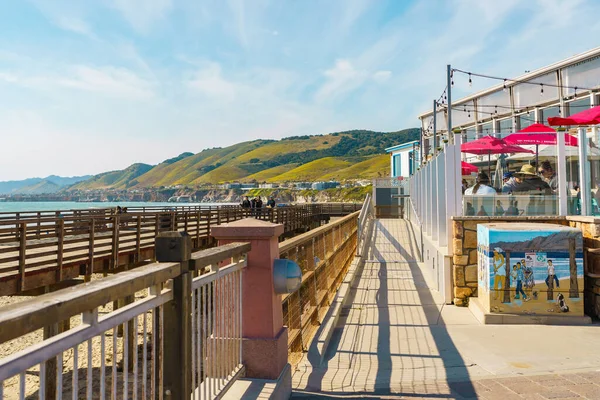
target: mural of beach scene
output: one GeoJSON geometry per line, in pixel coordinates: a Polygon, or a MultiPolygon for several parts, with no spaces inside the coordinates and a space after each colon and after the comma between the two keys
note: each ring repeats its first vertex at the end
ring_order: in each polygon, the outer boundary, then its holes
{"type": "Polygon", "coordinates": [[[479,283],[478,296],[487,312],[498,313],[550,315],[548,314],[583,315],[583,298],[584,280],[583,257],[583,240],[580,230],[560,225],[531,223],[478,224],[478,279],[479,283]]]}

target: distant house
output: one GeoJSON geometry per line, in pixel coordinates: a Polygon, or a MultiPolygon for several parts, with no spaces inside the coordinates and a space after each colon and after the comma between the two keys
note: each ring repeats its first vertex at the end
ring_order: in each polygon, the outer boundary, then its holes
{"type": "Polygon", "coordinates": [[[419,141],[411,141],[403,144],[387,148],[385,152],[390,153],[391,170],[391,177],[408,177],[412,175],[418,164],[418,153],[419,141]]]}
{"type": "Polygon", "coordinates": [[[278,188],[278,185],[274,183],[261,183],[263,184],[259,184],[259,188],[264,189],[271,189],[278,188]]]}
{"type": "Polygon", "coordinates": [[[312,184],[311,182],[296,182],[293,184],[296,189],[310,189],[312,184]]]}
{"type": "Polygon", "coordinates": [[[233,182],[235,183],[229,183],[225,184],[225,189],[242,189],[242,184],[237,182],[233,182]]]}
{"type": "Polygon", "coordinates": [[[312,183],[311,188],[314,190],[322,190],[339,187],[339,182],[334,181],[330,181],[328,182],[318,182],[312,183]]]}
{"type": "Polygon", "coordinates": [[[241,185],[241,189],[244,190],[249,190],[253,189],[258,188],[258,184],[256,183],[244,183],[242,184],[241,185]]]}

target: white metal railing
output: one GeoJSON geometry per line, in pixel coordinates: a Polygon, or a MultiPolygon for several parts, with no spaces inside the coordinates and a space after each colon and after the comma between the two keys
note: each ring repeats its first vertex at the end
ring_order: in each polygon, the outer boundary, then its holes
{"type": "Polygon", "coordinates": [[[79,399],[155,399],[181,396],[171,392],[172,384],[176,389],[183,378],[190,384],[184,385],[194,399],[220,398],[244,371],[242,359],[242,276],[250,244],[235,243],[193,253],[189,262],[179,263],[172,262],[154,263],[71,288],[61,290],[8,306],[0,308],[0,341],[3,351],[0,361],[0,398],[79,399]],[[191,358],[188,364],[180,351],[184,348],[190,349],[191,358]],[[44,329],[44,339],[39,338],[40,329],[44,329]],[[11,352],[12,345],[21,349],[11,352]]]}
{"type": "Polygon", "coordinates": [[[242,269],[246,267],[246,259],[236,259],[226,267],[220,268],[216,264],[210,273],[195,278],[192,283],[192,386],[194,390],[193,399],[205,399],[214,398],[225,392],[229,387],[243,372],[242,357],[242,269]]]}
{"type": "MultiPolygon", "coordinates": [[[[27,346],[22,350],[0,360],[0,399],[3,393],[10,398],[28,399],[36,393],[39,399],[53,398],[59,399],[124,398],[125,393],[133,399],[147,398],[158,390],[157,372],[159,368],[154,352],[148,358],[148,347],[157,348],[155,331],[160,307],[173,299],[173,292],[169,289],[161,290],[154,285],[143,289],[149,290],[150,294],[141,300],[115,310],[97,305],[90,310],[82,313],[80,325],[55,336],[27,346]],[[131,336],[129,330],[138,333],[131,336]],[[39,379],[32,379],[36,374],[39,379]],[[55,378],[48,380],[49,375],[55,378]],[[152,324],[147,323],[151,318],[152,324]]],[[[150,268],[153,274],[162,273],[174,278],[177,271],[173,264],[156,264],[138,269],[134,274],[124,273],[118,281],[125,279],[146,279],[150,268]]],[[[26,313],[29,307],[37,307],[36,300],[17,305],[9,310],[0,310],[5,315],[20,312],[26,313]]],[[[62,296],[69,295],[55,292],[55,304],[60,305],[62,296]]]]}
{"type": "Polygon", "coordinates": [[[359,256],[362,251],[362,248],[365,241],[365,237],[369,234],[369,223],[373,220],[374,216],[374,209],[371,195],[367,194],[362,206],[360,213],[358,217],[357,226],[357,244],[356,248],[357,256],[359,256]]]}

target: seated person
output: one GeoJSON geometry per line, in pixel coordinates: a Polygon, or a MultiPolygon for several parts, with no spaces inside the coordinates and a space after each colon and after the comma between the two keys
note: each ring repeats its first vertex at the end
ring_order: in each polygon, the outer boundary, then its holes
{"type": "Polygon", "coordinates": [[[511,193],[520,194],[552,194],[552,191],[549,185],[540,178],[535,172],[535,168],[531,165],[522,165],[521,171],[514,173],[516,184],[511,193]]]}
{"type": "Polygon", "coordinates": [[[549,161],[543,161],[540,165],[538,172],[541,176],[544,181],[549,185],[553,192],[556,192],[558,188],[558,179],[557,175],[554,170],[549,161]]]}
{"type": "Polygon", "coordinates": [[[513,175],[513,172],[508,172],[504,173],[503,178],[503,182],[502,193],[504,193],[509,194],[513,192],[516,185],[516,181],[513,175]]]}
{"type": "Polygon", "coordinates": [[[490,186],[489,187],[490,181],[488,175],[484,172],[479,172],[476,179],[476,183],[474,186],[470,187],[465,190],[464,195],[476,195],[480,196],[491,195],[496,195],[496,190],[490,186]]]}

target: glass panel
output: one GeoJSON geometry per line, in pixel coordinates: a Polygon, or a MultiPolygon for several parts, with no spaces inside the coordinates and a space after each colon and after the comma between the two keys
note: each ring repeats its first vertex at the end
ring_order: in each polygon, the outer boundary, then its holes
{"type": "Polygon", "coordinates": [[[510,114],[511,112],[509,91],[500,90],[484,96],[478,99],[477,100],[478,119],[481,121],[496,116],[510,114]]]}
{"type": "Polygon", "coordinates": [[[468,216],[521,216],[558,215],[558,200],[556,195],[514,195],[499,194],[482,196],[472,195],[463,195],[463,215],[468,216]]]}
{"type": "Polygon", "coordinates": [[[492,122],[489,122],[479,126],[481,136],[493,135],[493,126],[492,122]]]}
{"type": "Polygon", "coordinates": [[[572,101],[568,103],[567,102],[567,106],[566,115],[569,116],[585,110],[590,108],[591,106],[590,99],[589,97],[585,97],[578,100],[572,101]]]}
{"type": "Polygon", "coordinates": [[[560,116],[559,110],[559,106],[554,106],[541,110],[541,115],[542,123],[547,123],[548,118],[553,117],[560,116]]]}
{"type": "Polygon", "coordinates": [[[533,111],[528,113],[519,115],[518,118],[518,129],[523,129],[535,123],[535,116],[533,111]]]}
{"type": "Polygon", "coordinates": [[[543,86],[543,87],[539,84],[550,84],[557,85],[556,74],[553,72],[529,81],[537,84],[518,84],[513,88],[514,98],[514,106],[518,108],[523,108],[537,104],[548,102],[559,98],[558,89],[557,87],[543,86]]]}
{"type": "Polygon", "coordinates": [[[471,127],[467,129],[466,130],[466,137],[464,138],[465,142],[470,141],[472,141],[476,139],[476,131],[475,127],[471,127]]]}
{"type": "Polygon", "coordinates": [[[471,100],[471,102],[463,103],[459,105],[453,105],[452,123],[454,127],[458,127],[473,124],[475,121],[474,104],[471,100]]]}
{"type": "Polygon", "coordinates": [[[499,121],[499,133],[501,133],[503,138],[506,135],[513,132],[513,123],[512,118],[508,118],[499,121]]]}
{"type": "MultiPolygon", "coordinates": [[[[564,85],[573,87],[572,89],[565,88],[563,92],[565,96],[570,96],[576,94],[574,87],[588,88],[593,88],[600,87],[600,58],[597,58],[585,61],[577,65],[565,68],[562,72],[562,77],[564,85]]],[[[578,90],[578,94],[582,92],[582,90],[578,90]]]]}

